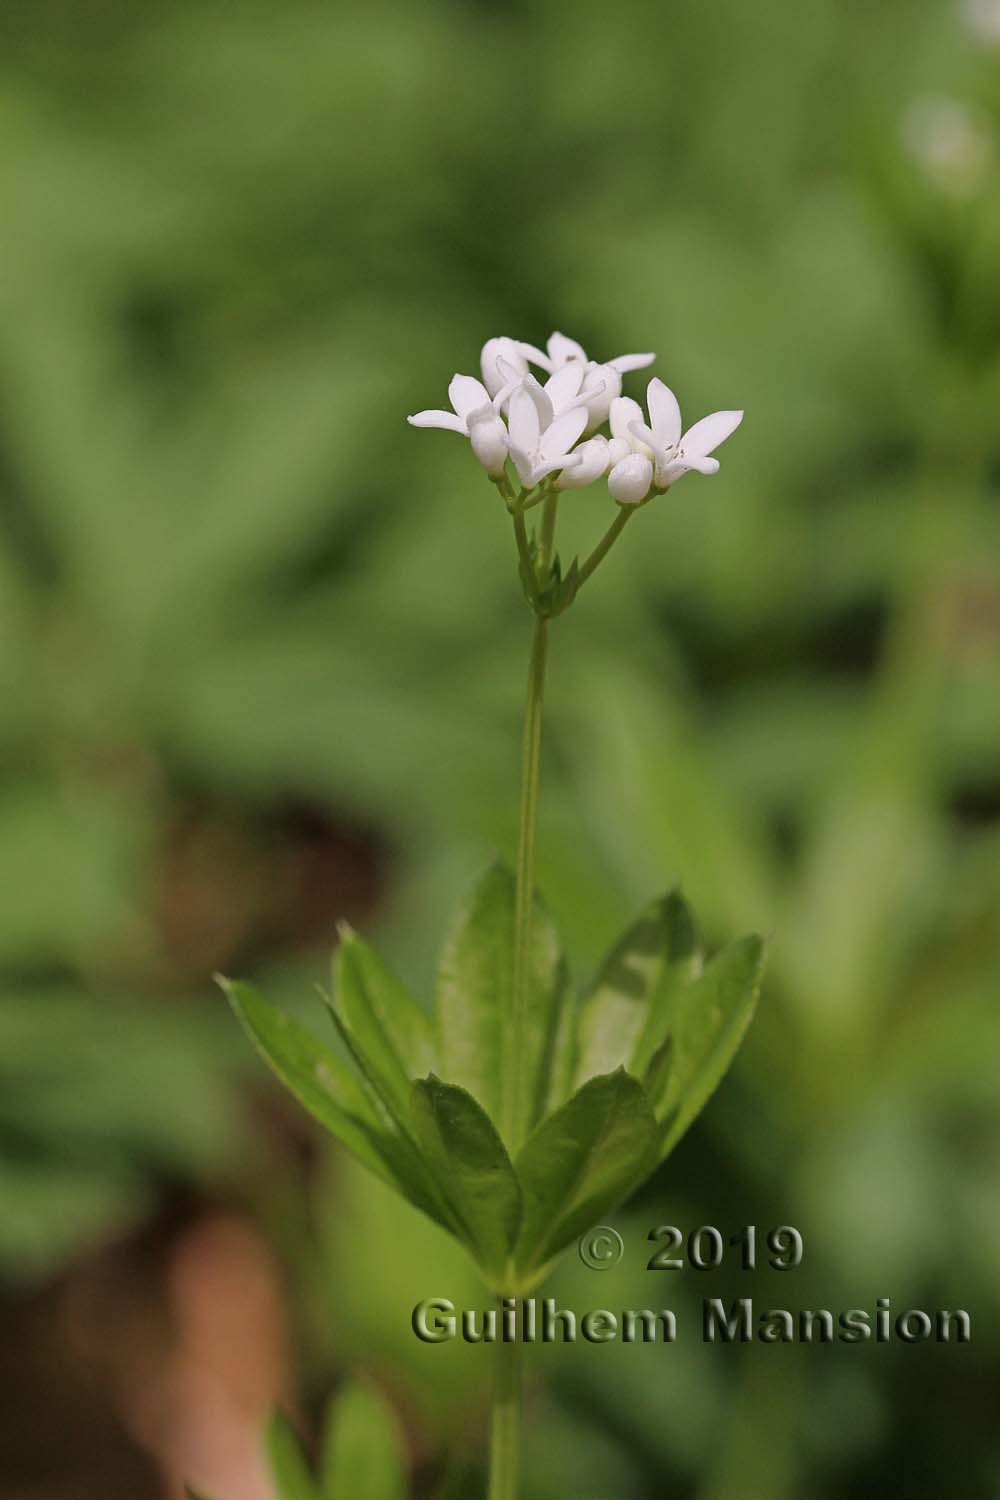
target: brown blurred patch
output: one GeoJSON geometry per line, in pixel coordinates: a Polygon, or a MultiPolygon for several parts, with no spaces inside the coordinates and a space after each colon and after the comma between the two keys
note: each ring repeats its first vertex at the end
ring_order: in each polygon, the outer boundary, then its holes
{"type": "Polygon", "coordinates": [[[195,1483],[215,1500],[274,1500],[262,1457],[262,1431],[273,1405],[290,1401],[290,1366],[281,1276],[274,1256],[250,1222],[228,1209],[185,1209],[130,1239],[80,1260],[57,1280],[0,1313],[4,1355],[0,1385],[0,1494],[19,1500],[183,1500],[185,1482],[195,1483]]]}
{"type": "Polygon", "coordinates": [[[337,921],[344,919],[362,926],[377,905],[382,891],[382,849],[375,835],[339,824],[326,809],[296,800],[274,810],[192,807],[179,811],[167,828],[153,875],[153,915],[168,965],[176,977],[201,980],[208,973],[254,963],[274,953],[335,943],[337,921]]]}

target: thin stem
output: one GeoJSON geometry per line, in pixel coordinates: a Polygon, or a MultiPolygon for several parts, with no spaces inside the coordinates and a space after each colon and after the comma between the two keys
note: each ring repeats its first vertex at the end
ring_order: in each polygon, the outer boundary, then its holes
{"type": "Polygon", "coordinates": [[[521,1431],[521,1353],[519,1340],[506,1343],[501,1339],[495,1346],[495,1367],[491,1421],[491,1441],[488,1500],[516,1500],[519,1495],[521,1431]]]}
{"type": "Polygon", "coordinates": [[[634,508],[621,506],[615,519],[611,524],[605,534],[579,569],[577,588],[581,587],[597,568],[609,551],[634,512],[634,508]]]}
{"type": "Polygon", "coordinates": [[[537,583],[527,530],[522,509],[516,509],[513,513],[513,524],[523,578],[533,606],[537,597],[537,583]]]}
{"type": "Polygon", "coordinates": [[[539,537],[539,572],[541,580],[545,582],[552,560],[555,526],[559,497],[557,491],[546,495],[539,537]]]}
{"type": "Polygon", "coordinates": [[[523,1136],[522,1101],[522,1079],[524,1071],[524,1043],[531,933],[544,683],[547,656],[548,622],[543,616],[536,614],[527,686],[522,754],[522,783],[516,881],[512,971],[511,1016],[509,1065],[504,1068],[504,1099],[503,1134],[512,1153],[520,1146],[523,1136]]]}

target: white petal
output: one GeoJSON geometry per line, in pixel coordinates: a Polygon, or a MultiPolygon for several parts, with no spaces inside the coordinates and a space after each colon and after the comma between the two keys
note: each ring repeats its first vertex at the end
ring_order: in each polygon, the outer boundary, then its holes
{"type": "Polygon", "coordinates": [[[465,420],[451,412],[440,410],[426,410],[407,417],[408,424],[421,428],[436,428],[455,431],[464,435],[466,431],[465,420]]]}
{"type": "Polygon", "coordinates": [[[523,358],[550,373],[552,372],[553,366],[549,357],[534,345],[522,341],[518,341],[517,347],[523,358]]]}
{"type": "Polygon", "coordinates": [[[570,457],[578,461],[575,466],[565,468],[554,486],[559,490],[582,487],[605,475],[609,466],[609,444],[603,436],[596,436],[581,444],[570,457]]]}
{"type": "Polygon", "coordinates": [[[743,411],[727,410],[714,413],[700,420],[685,434],[681,445],[688,463],[695,457],[703,457],[710,453],[735,431],[742,421],[744,415],[743,411]]]}
{"type": "Polygon", "coordinates": [[[649,383],[647,390],[647,401],[652,429],[656,436],[657,444],[664,447],[676,446],[681,437],[682,423],[680,408],[676,396],[660,379],[654,378],[649,383]]]}
{"type": "Polygon", "coordinates": [[[515,388],[510,398],[508,413],[508,422],[512,453],[516,448],[525,454],[533,454],[538,446],[541,431],[537,404],[523,383],[515,388]]]}
{"type": "Polygon", "coordinates": [[[653,363],[656,357],[655,353],[636,353],[619,356],[607,362],[621,374],[644,368],[653,363]]]}
{"type": "Polygon", "coordinates": [[[547,342],[548,355],[554,367],[557,368],[571,361],[578,361],[586,364],[587,360],[586,353],[580,344],[557,331],[552,334],[547,342]]]}
{"type": "Polygon", "coordinates": [[[588,414],[586,407],[576,407],[557,417],[542,435],[539,447],[539,457],[544,462],[556,459],[566,454],[582,434],[587,423],[588,414]]]}
{"type": "Polygon", "coordinates": [[[555,412],[557,413],[571,405],[579,394],[584,377],[584,367],[578,362],[565,364],[545,381],[544,388],[552,403],[555,412]]]}
{"type": "Polygon", "coordinates": [[[629,443],[629,448],[633,446],[629,429],[629,424],[634,421],[644,421],[644,414],[642,409],[634,399],[627,397],[617,397],[610,404],[610,426],[613,437],[623,439],[629,443]]]}
{"type": "Polygon", "coordinates": [[[649,492],[653,477],[653,465],[649,458],[638,454],[631,454],[613,467],[608,477],[608,489],[614,499],[620,504],[636,504],[645,499],[649,492]]]}
{"type": "Polygon", "coordinates": [[[532,374],[528,373],[521,383],[535,405],[539,420],[540,430],[543,431],[551,425],[555,415],[553,404],[547,392],[532,374]]]}
{"type": "Polygon", "coordinates": [[[511,440],[509,452],[522,485],[530,487],[534,484],[532,459],[530,455],[516,445],[511,440]]]}
{"type": "Polygon", "coordinates": [[[667,489],[681,477],[689,471],[689,466],[675,455],[658,455],[655,466],[655,483],[658,489],[667,489]]]}
{"type": "Polygon", "coordinates": [[[629,455],[633,450],[630,442],[623,438],[613,437],[608,444],[609,467],[613,467],[629,455]]]}
{"type": "Polygon", "coordinates": [[[457,373],[449,384],[448,393],[453,407],[460,417],[467,418],[471,412],[480,408],[489,403],[490,395],[486,388],[478,379],[457,373]]]}
{"type": "Polygon", "coordinates": [[[498,361],[503,357],[519,377],[527,372],[527,362],[516,342],[508,337],[496,337],[488,340],[484,345],[481,352],[481,369],[484,383],[491,396],[495,396],[506,382],[504,377],[498,367],[498,361]]]}
{"type": "Polygon", "coordinates": [[[508,449],[507,431],[491,405],[486,406],[471,414],[468,419],[468,433],[474,454],[490,475],[495,478],[499,477],[503,472],[508,449]]]}
{"type": "Polygon", "coordinates": [[[682,455],[682,460],[687,468],[697,471],[704,475],[713,475],[718,472],[720,466],[719,461],[712,457],[704,457],[689,455],[682,455]]]}
{"type": "Polygon", "coordinates": [[[584,389],[592,392],[587,398],[590,415],[590,427],[593,429],[607,419],[613,401],[621,395],[621,377],[618,371],[610,365],[600,365],[590,363],[584,389]]]}
{"type": "Polygon", "coordinates": [[[634,450],[646,453],[651,456],[662,449],[651,429],[644,422],[636,420],[629,423],[629,433],[633,441],[632,445],[634,450]]]}
{"type": "Polygon", "coordinates": [[[551,460],[540,461],[534,465],[532,482],[536,483],[548,474],[560,470],[573,469],[580,461],[574,454],[569,455],[561,455],[551,460]]]}

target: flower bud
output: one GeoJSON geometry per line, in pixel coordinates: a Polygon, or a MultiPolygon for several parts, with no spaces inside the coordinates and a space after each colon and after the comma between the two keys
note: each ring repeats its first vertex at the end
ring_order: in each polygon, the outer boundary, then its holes
{"type": "Polygon", "coordinates": [[[650,459],[644,455],[633,453],[619,461],[610,472],[608,479],[608,487],[613,499],[620,504],[638,504],[647,497],[653,480],[653,465],[650,459]]]}

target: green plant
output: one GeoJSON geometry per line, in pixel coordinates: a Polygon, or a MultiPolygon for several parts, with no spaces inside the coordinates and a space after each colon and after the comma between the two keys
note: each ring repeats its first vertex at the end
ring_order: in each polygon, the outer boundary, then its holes
{"type": "MultiPolygon", "coordinates": [[[[649,425],[637,403],[621,396],[621,375],[653,358],[636,354],[599,366],[575,343],[556,333],[543,352],[507,339],[491,339],[482,351],[483,382],[457,374],[449,387],[454,412],[427,411],[409,420],[415,425],[444,427],[466,435],[512,516],[524,593],[535,617],[525,710],[520,833],[516,874],[496,863],[477,882],[454,924],[440,960],[433,1021],[372,948],[345,926],[335,957],[332,993],[324,996],[349,1062],[324,1046],[244,983],[222,980],[235,1012],[263,1057],[308,1110],[375,1173],[464,1244],[497,1297],[525,1296],[542,1280],[561,1251],[589,1226],[623,1201],[673,1149],[730,1064],[753,1014],[763,963],[763,943],[756,937],[741,939],[704,964],[694,915],[677,890],[645,909],[611,950],[582,1006],[575,1005],[559,935],[533,888],[543,700],[550,620],[568,609],[637,510],[693,468],[714,474],[719,464],[707,455],[741,422],[742,412],[715,413],[683,435],[677,398],[656,378],[649,383],[649,425]],[[620,510],[589,558],[563,569],[554,546],[559,493],[605,475],[620,510]],[[573,447],[610,416],[612,437],[592,436],[573,447]],[[526,515],[542,506],[537,534],[529,534],[526,515]],[[530,372],[529,361],[549,370],[544,388],[530,372]]],[[[500,1342],[494,1392],[490,1500],[510,1500],[519,1493],[520,1365],[517,1345],[500,1342]]]]}

